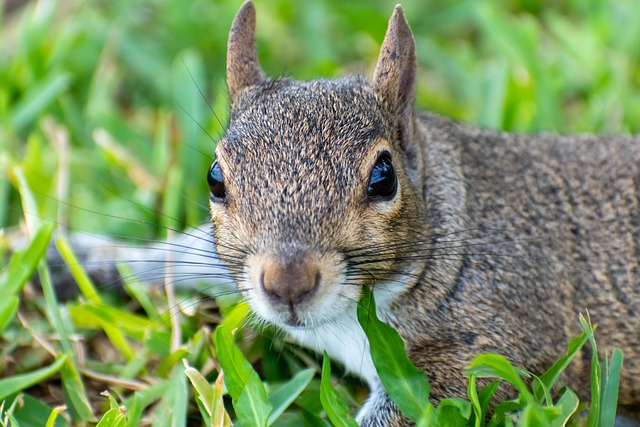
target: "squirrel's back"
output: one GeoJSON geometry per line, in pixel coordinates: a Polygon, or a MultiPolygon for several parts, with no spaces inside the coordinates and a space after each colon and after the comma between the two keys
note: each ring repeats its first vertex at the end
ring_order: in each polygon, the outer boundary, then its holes
{"type": "MultiPolygon", "coordinates": [[[[465,219],[458,231],[444,237],[446,251],[457,250],[460,270],[457,285],[447,297],[452,303],[444,304],[459,329],[478,335],[503,335],[504,346],[489,341],[482,349],[509,348],[508,353],[525,366],[541,369],[553,362],[550,357],[561,354],[568,340],[580,333],[577,313],[589,313],[596,327],[601,349],[622,348],[625,355],[625,373],[621,382],[621,403],[637,404],[640,397],[640,281],[640,137],[578,135],[522,135],[489,131],[463,125],[426,112],[419,117],[426,140],[424,146],[426,171],[442,167],[442,144],[454,151],[459,174],[457,181],[464,189],[463,212],[452,216],[465,219]],[[477,327],[484,322],[494,325],[481,332],[477,327]],[[462,248],[454,248],[456,240],[462,248]]],[[[578,390],[588,390],[589,355],[585,354],[570,367],[571,377],[582,379],[578,390]]],[[[427,176],[426,199],[439,186],[451,186],[450,177],[441,184],[439,175],[427,176]]],[[[443,205],[438,197],[425,209],[439,222],[443,222],[443,205]]],[[[441,315],[431,316],[436,323],[441,315]]]]}

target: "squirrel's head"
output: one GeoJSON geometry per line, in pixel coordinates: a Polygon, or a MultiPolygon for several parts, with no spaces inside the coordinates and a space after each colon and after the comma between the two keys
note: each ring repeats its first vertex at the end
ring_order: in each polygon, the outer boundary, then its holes
{"type": "Polygon", "coordinates": [[[351,77],[342,79],[301,82],[285,78],[272,80],[265,77],[258,64],[255,40],[255,9],[251,2],[246,2],[239,11],[232,26],[228,45],[227,78],[231,103],[231,117],[227,132],[217,145],[216,160],[209,171],[208,180],[211,192],[211,211],[217,248],[221,259],[238,279],[238,285],[253,309],[261,318],[284,327],[314,327],[335,318],[358,301],[363,286],[388,287],[389,292],[400,292],[409,285],[415,262],[405,256],[411,233],[422,228],[422,160],[415,130],[414,101],[416,67],[413,37],[399,6],[394,10],[373,79],[351,77]]]}

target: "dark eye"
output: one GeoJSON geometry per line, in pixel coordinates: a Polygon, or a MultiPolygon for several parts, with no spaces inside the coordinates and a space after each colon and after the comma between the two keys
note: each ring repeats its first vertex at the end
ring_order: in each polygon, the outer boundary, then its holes
{"type": "Polygon", "coordinates": [[[219,164],[216,159],[211,166],[208,171],[207,177],[207,181],[210,191],[210,196],[211,200],[219,202],[224,200],[226,195],[222,171],[219,164]]]}
{"type": "Polygon", "coordinates": [[[370,200],[375,201],[390,200],[395,196],[397,189],[397,177],[391,161],[391,155],[387,152],[383,152],[377,159],[371,173],[367,191],[367,195],[370,200]]]}

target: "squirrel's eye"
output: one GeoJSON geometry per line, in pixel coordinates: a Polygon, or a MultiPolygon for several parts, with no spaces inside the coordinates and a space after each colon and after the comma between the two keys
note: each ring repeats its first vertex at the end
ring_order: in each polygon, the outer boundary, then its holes
{"type": "Polygon", "coordinates": [[[222,171],[219,164],[216,159],[211,166],[208,171],[207,177],[207,181],[210,191],[210,197],[212,201],[223,201],[226,195],[222,171]]]}
{"type": "Polygon", "coordinates": [[[391,161],[391,155],[387,152],[383,152],[376,161],[371,173],[367,191],[367,195],[370,200],[375,201],[390,200],[395,196],[397,189],[397,177],[391,161]]]}

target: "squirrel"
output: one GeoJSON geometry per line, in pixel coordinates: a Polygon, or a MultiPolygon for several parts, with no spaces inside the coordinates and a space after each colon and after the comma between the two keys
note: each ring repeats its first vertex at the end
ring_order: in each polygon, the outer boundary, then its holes
{"type": "MultiPolygon", "coordinates": [[[[255,37],[255,8],[249,0],[239,9],[230,31],[227,56],[227,78],[231,113],[227,130],[216,146],[216,158],[207,174],[214,239],[219,257],[236,279],[237,286],[259,318],[280,327],[301,345],[327,353],[369,384],[372,393],[356,418],[360,426],[410,426],[382,388],[369,355],[368,343],[356,319],[356,305],[365,286],[373,289],[379,317],[399,331],[409,357],[430,379],[433,400],[466,394],[465,366],[479,353],[498,352],[526,370],[540,375],[563,354],[569,339],[580,333],[578,313],[588,310],[595,323],[602,348],[619,347],[624,351],[625,364],[620,383],[619,405],[633,414],[640,400],[640,137],[525,135],[484,130],[415,109],[416,57],[413,35],[399,5],[392,13],[372,80],[357,76],[307,81],[266,77],[259,65],[255,37]]],[[[569,367],[570,386],[584,397],[589,388],[589,353],[583,353],[569,367]]]]}
{"type": "MultiPolygon", "coordinates": [[[[365,286],[374,290],[378,317],[399,331],[408,356],[428,376],[434,403],[445,397],[466,396],[467,380],[462,373],[476,355],[492,351],[506,356],[514,365],[536,374],[544,373],[564,352],[569,340],[581,332],[577,314],[588,311],[596,325],[600,349],[622,348],[625,358],[619,390],[620,413],[640,420],[640,136],[524,135],[479,129],[415,108],[416,58],[413,35],[399,5],[393,11],[372,80],[357,76],[301,82],[288,78],[268,79],[260,68],[255,41],[255,8],[250,0],[241,6],[232,25],[228,41],[227,75],[231,112],[227,131],[216,146],[216,159],[207,172],[213,236],[205,225],[171,243],[160,243],[150,248],[117,244],[101,236],[69,236],[91,275],[101,282],[115,282],[115,262],[127,262],[148,281],[162,279],[166,248],[174,247],[174,272],[178,277],[219,276],[222,262],[259,320],[276,325],[301,345],[327,354],[370,385],[370,396],[356,417],[360,427],[402,427],[411,425],[386,394],[371,360],[368,341],[356,318],[356,306],[365,286]],[[215,245],[217,259],[212,263],[210,244],[215,245]]],[[[567,385],[588,400],[590,353],[586,347],[567,368],[567,385]]],[[[69,282],[67,270],[54,271],[55,283],[69,282]]],[[[182,287],[198,286],[193,280],[180,280],[182,287]]],[[[509,390],[500,390],[498,398],[509,398],[509,390]]],[[[52,247],[48,258],[59,257],[52,247]]]]}

